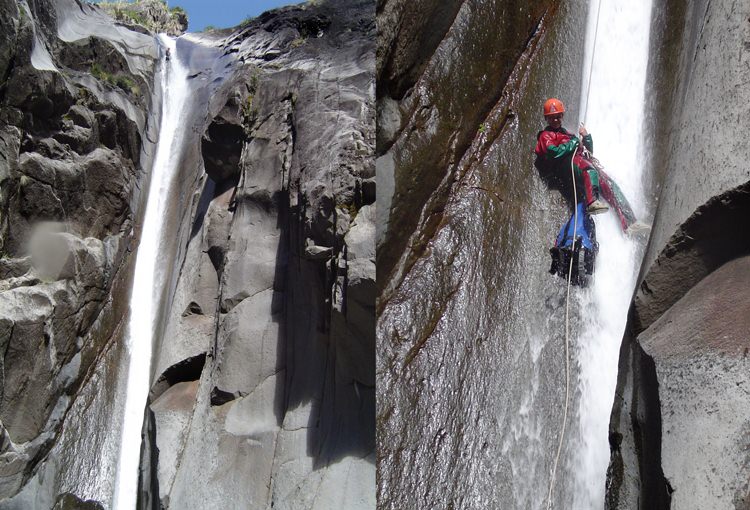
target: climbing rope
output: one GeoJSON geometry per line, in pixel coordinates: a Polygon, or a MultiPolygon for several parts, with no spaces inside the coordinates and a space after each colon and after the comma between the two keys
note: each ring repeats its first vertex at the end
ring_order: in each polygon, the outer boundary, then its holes
{"type": "MultiPolygon", "coordinates": [[[[565,318],[565,368],[566,372],[565,401],[563,418],[558,447],[553,465],[547,501],[547,510],[552,510],[552,494],[555,482],[557,468],[563,444],[566,427],[570,396],[569,340],[569,301],[572,275],[573,257],[571,253],[569,268],[566,295],[565,318]]],[[[588,107],[596,46],[601,8],[601,0],[599,0],[597,8],[597,15],[592,52],[589,69],[589,73],[583,119],[585,125],[588,107]]],[[[574,250],[577,240],[577,231],[578,210],[577,191],[573,159],[574,153],[571,157],[571,177],[573,185],[574,209],[573,244],[574,250]]]]}
{"type": "MultiPolygon", "coordinates": [[[[569,350],[569,301],[572,275],[573,257],[571,252],[569,266],[566,295],[565,320],[565,360],[566,376],[564,413],[559,442],[553,466],[547,501],[547,510],[551,510],[552,506],[552,493],[555,482],[556,472],[563,443],[567,420],[569,404],[570,389],[569,350]]],[[[571,175],[573,186],[574,208],[573,237],[573,243],[574,250],[577,240],[577,225],[578,211],[577,190],[574,169],[573,157],[571,155],[571,175]]]]}
{"type": "Polygon", "coordinates": [[[597,10],[597,18],[595,27],[594,42],[592,49],[592,53],[590,61],[589,74],[587,86],[586,102],[585,103],[583,115],[584,125],[587,118],[587,113],[588,107],[591,88],[591,82],[593,71],[594,59],[596,48],[596,43],[598,35],[599,20],[600,16],[601,8],[601,0],[599,0],[597,10]]]}

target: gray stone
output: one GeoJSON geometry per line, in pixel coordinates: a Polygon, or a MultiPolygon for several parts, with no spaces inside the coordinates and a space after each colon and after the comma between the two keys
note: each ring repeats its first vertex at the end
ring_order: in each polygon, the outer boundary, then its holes
{"type": "MultiPolygon", "coordinates": [[[[191,104],[184,114],[185,138],[180,177],[169,191],[166,230],[175,234],[164,243],[161,256],[166,284],[145,426],[139,503],[167,508],[327,507],[341,500],[350,508],[372,508],[375,490],[373,369],[360,365],[375,354],[372,336],[374,249],[368,241],[374,212],[375,79],[374,9],[370,2],[333,0],[322,5],[291,6],[258,18],[232,32],[185,36],[177,51],[190,70],[191,104]],[[326,260],[310,261],[304,257],[306,242],[326,248],[326,260]],[[242,111],[252,94],[252,111],[242,111]]],[[[9,29],[11,58],[0,54],[0,66],[13,64],[0,113],[0,143],[7,158],[0,161],[0,216],[5,278],[0,284],[0,351],[4,352],[0,492],[0,508],[95,508],[109,504],[113,493],[125,380],[128,302],[138,226],[161,113],[153,73],[159,51],[152,36],[112,21],[99,7],[67,0],[34,0],[21,17],[16,4],[0,0],[0,30],[9,29]],[[58,229],[33,239],[31,256],[27,247],[38,222],[57,222],[58,229]]]]}
{"type": "Polygon", "coordinates": [[[401,119],[398,102],[387,96],[378,99],[377,118],[377,145],[379,154],[383,154],[395,139],[397,134],[401,127],[401,119]]]}
{"type": "Polygon", "coordinates": [[[282,340],[280,336],[281,310],[274,310],[274,302],[278,302],[279,296],[271,288],[244,300],[224,316],[218,333],[214,383],[218,389],[225,393],[230,393],[236,397],[247,395],[266,379],[276,374],[283,366],[280,349],[282,340]]]}
{"type": "Polygon", "coordinates": [[[333,251],[333,247],[327,247],[310,244],[305,247],[305,254],[306,258],[313,260],[325,260],[331,257],[333,251]]]}
{"type": "MultiPolygon", "coordinates": [[[[184,222],[193,227],[166,327],[168,341],[157,349],[175,354],[158,362],[158,373],[178,360],[181,345],[192,343],[191,332],[177,325],[199,319],[216,326],[201,374],[194,399],[188,426],[183,429],[184,417],[167,424],[168,414],[156,420],[155,440],[181,459],[178,466],[157,466],[161,503],[165,508],[306,507],[323,508],[335,501],[346,501],[350,508],[372,508],[374,499],[374,377],[371,366],[374,353],[374,293],[364,289],[374,283],[374,243],[366,238],[374,232],[374,96],[374,12],[367,2],[334,2],[320,6],[291,6],[256,19],[233,34],[198,35],[246,64],[213,95],[207,127],[201,126],[204,166],[215,187],[204,207],[198,206],[184,222]],[[369,302],[369,315],[362,317],[353,303],[351,315],[337,325],[345,275],[351,276],[352,303],[369,302]],[[198,286],[196,276],[206,265],[207,254],[218,277],[218,290],[198,286]],[[346,338],[349,328],[370,332],[366,340],[346,338]],[[218,309],[203,306],[211,292],[220,299],[218,309]],[[233,145],[242,127],[240,151],[233,145]],[[204,489],[205,479],[213,480],[211,492],[204,489]],[[335,264],[340,275],[328,280],[335,264]],[[221,133],[232,131],[231,141],[221,133]],[[369,368],[358,365],[369,359],[369,368]]],[[[174,385],[159,395],[153,406],[177,389],[174,385]]]]}
{"type": "Polygon", "coordinates": [[[106,261],[102,242],[94,238],[81,239],[75,235],[63,232],[50,232],[43,229],[37,229],[30,239],[30,248],[33,267],[37,276],[43,280],[52,280],[72,278],[77,278],[90,284],[95,284],[101,281],[106,261]]]}
{"type": "Polygon", "coordinates": [[[161,482],[159,498],[168,501],[168,497],[185,443],[190,420],[197,397],[198,381],[179,382],[172,386],[154,401],[150,406],[156,421],[155,425],[158,432],[156,445],[159,451],[158,478],[161,482]]]}
{"type": "Polygon", "coordinates": [[[152,79],[155,51],[153,38],[113,26],[111,20],[88,5],[66,0],[42,0],[26,3],[0,2],[0,31],[5,42],[0,57],[6,90],[0,110],[0,211],[0,235],[3,258],[0,286],[0,329],[2,336],[2,404],[0,408],[4,439],[0,451],[6,469],[0,475],[0,508],[102,508],[100,501],[109,501],[113,459],[107,437],[117,433],[118,425],[112,422],[115,381],[100,382],[100,375],[117,366],[121,351],[116,347],[122,335],[128,292],[129,242],[138,202],[137,181],[144,175],[139,169],[142,145],[138,129],[147,134],[145,106],[152,79]],[[143,85],[139,99],[121,88],[103,86],[89,74],[93,63],[143,85]]]}
{"type": "Polygon", "coordinates": [[[652,58],[663,66],[651,79],[654,92],[646,108],[653,112],[654,124],[645,138],[659,141],[654,148],[652,186],[659,191],[657,211],[621,353],[617,391],[610,426],[611,459],[607,484],[607,509],[634,508],[645,500],[654,508],[745,508],[748,503],[748,418],[738,403],[747,399],[746,324],[746,293],[741,290],[750,243],[736,232],[747,230],[749,170],[737,150],[746,120],[732,113],[750,100],[745,84],[749,77],[746,53],[726,53],[725,48],[743,45],[750,6],[724,2],[705,2],[693,5],[671,2],[655,6],[652,19],[652,58]],[[717,169],[709,177],[704,168],[717,169]],[[668,20],[670,30],[662,29],[668,20]]]}

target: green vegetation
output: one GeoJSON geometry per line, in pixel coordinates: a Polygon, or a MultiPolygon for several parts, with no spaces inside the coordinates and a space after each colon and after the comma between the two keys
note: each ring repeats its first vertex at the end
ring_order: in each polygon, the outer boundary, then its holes
{"type": "Polygon", "coordinates": [[[212,32],[218,30],[216,26],[212,25],[208,25],[204,27],[203,32],[212,32]]]}
{"type": "Polygon", "coordinates": [[[92,101],[93,97],[89,90],[82,86],[78,85],[76,88],[76,104],[87,105],[92,101]]]}
{"type": "Polygon", "coordinates": [[[112,75],[108,73],[101,68],[98,63],[94,63],[91,67],[90,71],[93,76],[99,80],[110,81],[112,75]]]}
{"type": "Polygon", "coordinates": [[[482,122],[479,126],[478,131],[480,133],[484,133],[486,129],[486,125],[483,123],[482,122]]]}
{"type": "Polygon", "coordinates": [[[122,0],[117,1],[103,1],[96,3],[101,7],[111,14],[116,20],[141,25],[147,28],[151,28],[147,24],[146,20],[134,7],[132,3],[122,0]]]}
{"type": "MultiPolygon", "coordinates": [[[[156,17],[148,13],[153,11],[153,2],[149,0],[86,0],[87,2],[99,6],[115,19],[121,22],[139,25],[152,32],[158,32],[165,31],[164,23],[157,21],[161,16],[157,13],[156,17]]],[[[187,18],[187,14],[181,6],[168,7],[166,0],[158,0],[157,5],[161,4],[164,8],[164,12],[168,13],[172,21],[179,24],[178,18],[187,18]]]]}
{"type": "Polygon", "coordinates": [[[257,112],[253,106],[253,94],[251,93],[242,105],[241,110],[241,116],[244,133],[248,136],[251,134],[253,125],[257,117],[257,112]]]}
{"type": "Polygon", "coordinates": [[[257,111],[253,103],[255,94],[257,93],[260,77],[259,70],[255,69],[250,76],[248,84],[248,95],[241,107],[241,118],[246,136],[250,136],[254,124],[257,118],[257,111]]]}
{"type": "Polygon", "coordinates": [[[254,96],[252,94],[247,97],[242,107],[242,113],[244,117],[250,117],[252,113],[253,109],[253,100],[254,96]]]}
{"type": "Polygon", "coordinates": [[[92,75],[99,80],[110,84],[119,88],[128,93],[138,96],[140,95],[140,89],[133,79],[127,75],[119,74],[115,75],[104,70],[101,67],[98,63],[93,63],[90,70],[92,75]]]}
{"type": "Polygon", "coordinates": [[[305,44],[306,40],[306,39],[302,37],[298,37],[290,43],[290,47],[293,49],[297,48],[305,44]]]}
{"type": "Polygon", "coordinates": [[[116,75],[115,78],[115,85],[125,91],[133,94],[137,96],[140,95],[140,90],[139,88],[132,78],[126,75],[116,75]]]}
{"type": "Polygon", "coordinates": [[[250,78],[249,86],[249,90],[251,94],[255,94],[257,91],[259,84],[259,79],[260,75],[258,70],[256,69],[253,73],[250,78]]]}

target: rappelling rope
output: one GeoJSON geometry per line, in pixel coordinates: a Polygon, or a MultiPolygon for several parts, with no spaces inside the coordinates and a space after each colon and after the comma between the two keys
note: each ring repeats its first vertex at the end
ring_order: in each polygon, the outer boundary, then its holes
{"type": "MultiPolygon", "coordinates": [[[[563,444],[568,412],[570,391],[569,348],[569,300],[572,276],[573,258],[573,254],[571,253],[569,265],[566,296],[565,319],[565,366],[566,370],[565,401],[563,419],[558,446],[553,467],[548,495],[547,506],[547,510],[552,509],[552,492],[554,487],[557,467],[563,444]]],[[[573,186],[574,208],[573,237],[573,245],[574,251],[577,241],[577,224],[578,212],[577,189],[574,169],[573,154],[571,157],[571,174],[573,186]]]]}
{"type": "MultiPolygon", "coordinates": [[[[552,494],[555,482],[557,468],[564,440],[570,397],[569,340],[569,301],[572,276],[573,256],[571,252],[568,275],[566,295],[565,320],[565,364],[566,374],[565,401],[563,418],[558,447],[553,465],[547,501],[547,510],[551,510],[552,506],[552,494]]],[[[601,8],[601,0],[599,0],[597,8],[597,15],[594,38],[589,70],[586,99],[583,118],[585,125],[588,107],[596,46],[601,8]]],[[[578,206],[577,195],[577,189],[574,168],[574,152],[571,156],[571,178],[573,186],[574,208],[573,245],[574,251],[577,235],[578,206]]]]}
{"type": "Polygon", "coordinates": [[[597,18],[595,27],[594,42],[592,49],[592,53],[590,61],[589,74],[587,88],[586,100],[583,113],[584,125],[587,118],[587,113],[588,107],[591,88],[591,81],[593,72],[594,58],[595,53],[596,49],[596,43],[598,35],[599,20],[600,16],[601,8],[601,0],[599,0],[597,10],[597,18]]]}

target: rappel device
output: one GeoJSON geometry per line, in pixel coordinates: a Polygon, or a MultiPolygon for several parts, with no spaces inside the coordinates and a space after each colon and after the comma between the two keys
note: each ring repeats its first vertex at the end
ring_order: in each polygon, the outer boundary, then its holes
{"type": "Polygon", "coordinates": [[[570,272],[571,284],[585,287],[592,275],[596,256],[598,252],[598,244],[596,240],[594,221],[586,211],[584,203],[579,203],[577,207],[577,214],[572,214],[569,220],[562,226],[554,246],[550,249],[551,261],[550,274],[556,274],[567,280],[570,272]],[[574,225],[576,238],[574,241],[574,225]],[[571,258],[573,263],[571,268],[571,258]]]}

